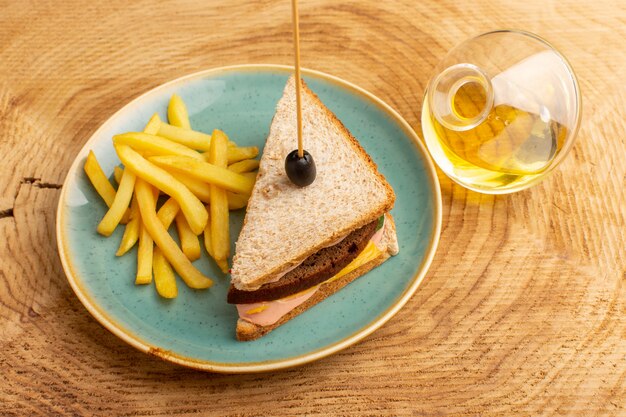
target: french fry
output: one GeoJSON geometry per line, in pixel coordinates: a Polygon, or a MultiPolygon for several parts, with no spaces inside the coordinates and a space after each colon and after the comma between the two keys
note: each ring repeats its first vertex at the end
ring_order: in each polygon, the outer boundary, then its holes
{"type": "Polygon", "coordinates": [[[174,126],[183,128],[187,129],[191,129],[189,118],[186,106],[184,102],[181,97],[176,94],[173,94],[170,99],[168,107],[168,122],[174,126]]]}
{"type": "Polygon", "coordinates": [[[217,265],[224,274],[228,274],[230,270],[230,268],[227,260],[225,259],[217,259],[215,261],[217,265]]]}
{"type": "MultiPolygon", "coordinates": [[[[179,143],[196,150],[208,151],[210,147],[211,135],[196,131],[175,126],[161,121],[158,132],[158,135],[179,143]]],[[[236,144],[229,142],[229,148],[236,148],[236,144]]],[[[245,160],[250,158],[241,158],[245,160]]]]}
{"type": "Polygon", "coordinates": [[[249,199],[250,195],[239,194],[228,192],[227,194],[229,210],[237,210],[246,207],[249,199]]]}
{"type": "Polygon", "coordinates": [[[203,181],[183,173],[179,172],[170,172],[173,176],[187,187],[200,200],[205,203],[210,203],[210,189],[209,184],[203,181]]]}
{"type": "Polygon", "coordinates": [[[211,136],[204,133],[199,132],[171,125],[161,121],[159,128],[158,135],[179,143],[193,149],[207,151],[210,146],[211,136]]]}
{"type": "MultiPolygon", "coordinates": [[[[229,268],[227,260],[216,260],[215,255],[212,249],[212,238],[210,222],[210,217],[204,232],[204,240],[205,248],[207,252],[214,260],[220,269],[225,273],[229,273],[229,268]]],[[[207,212],[210,212],[210,206],[206,205],[207,212]]]]}
{"type": "Polygon", "coordinates": [[[256,183],[256,178],[258,171],[255,171],[251,172],[247,172],[241,173],[241,175],[247,178],[254,183],[255,181],[256,183]]]}
{"type": "Polygon", "coordinates": [[[204,233],[204,240],[205,248],[208,254],[213,258],[215,258],[212,248],[212,242],[210,220],[210,207],[211,206],[207,205],[206,210],[209,216],[209,219],[205,228],[204,233]]]}
{"type": "Polygon", "coordinates": [[[238,173],[244,173],[253,171],[259,169],[259,161],[252,159],[246,159],[241,161],[229,165],[228,168],[230,171],[238,173]]]}
{"type": "Polygon", "coordinates": [[[210,203],[211,219],[212,249],[215,255],[216,261],[221,260],[225,260],[229,257],[230,253],[229,224],[228,219],[228,203],[225,192],[216,186],[212,185],[211,188],[211,205],[210,203]]]}
{"type": "Polygon", "coordinates": [[[186,239],[195,238],[197,243],[197,238],[190,229],[183,216],[181,216],[179,204],[173,198],[169,198],[160,208],[157,213],[157,217],[161,222],[166,230],[170,227],[171,223],[175,220],[177,221],[177,229],[179,216],[185,223],[186,230],[181,233],[181,229],[178,229],[179,236],[181,240],[181,246],[184,254],[192,261],[198,259],[200,256],[200,248],[198,243],[196,249],[193,248],[193,243],[186,242],[186,239]]]}
{"type": "Polygon", "coordinates": [[[201,154],[185,146],[173,141],[157,136],[141,132],[130,132],[113,136],[113,143],[117,145],[127,145],[137,151],[146,152],[152,155],[176,155],[187,156],[195,159],[204,160],[201,154]]]}
{"type": "Polygon", "coordinates": [[[251,147],[243,147],[229,148],[228,159],[229,164],[235,163],[242,160],[255,158],[259,153],[258,147],[253,146],[251,147]]]}
{"type": "Polygon", "coordinates": [[[127,211],[132,197],[136,176],[131,170],[124,170],[120,183],[113,202],[109,209],[97,227],[97,231],[104,236],[110,236],[117,226],[124,215],[127,211]]]}
{"type": "Polygon", "coordinates": [[[139,240],[139,244],[137,254],[137,273],[135,283],[136,285],[147,284],[151,283],[152,279],[153,247],[154,248],[153,240],[146,227],[142,224],[140,227],[139,240]]]}
{"type": "Polygon", "coordinates": [[[227,168],[228,164],[228,136],[220,130],[216,129],[212,132],[211,141],[211,146],[208,153],[208,162],[216,166],[223,168],[227,168]]]}
{"type": "Polygon", "coordinates": [[[258,147],[253,146],[251,147],[241,147],[229,148],[228,157],[228,163],[230,164],[235,163],[242,160],[255,158],[259,153],[258,147]]]}
{"type": "Polygon", "coordinates": [[[175,219],[180,210],[180,206],[176,200],[170,197],[161,207],[157,212],[157,216],[165,228],[167,230],[175,219]]]}
{"type": "Polygon", "coordinates": [[[119,166],[115,166],[114,169],[114,178],[118,185],[120,184],[122,176],[124,170],[120,167],[119,166]]]}
{"type": "Polygon", "coordinates": [[[154,276],[156,289],[159,295],[165,298],[171,299],[176,297],[178,293],[175,276],[171,266],[164,256],[159,247],[155,247],[153,256],[152,265],[154,276]]]}
{"type": "Polygon", "coordinates": [[[154,113],[150,120],[149,121],[146,125],[143,131],[144,133],[152,135],[157,135],[161,122],[160,118],[158,115],[158,113],[154,113]]]}
{"type": "Polygon", "coordinates": [[[149,161],[161,167],[181,172],[193,177],[227,190],[244,194],[249,194],[254,186],[254,181],[242,175],[230,171],[225,167],[221,167],[205,162],[195,160],[191,158],[179,156],[156,156],[149,158],[149,161]]]}
{"type": "Polygon", "coordinates": [[[138,207],[136,198],[134,196],[131,202],[130,213],[130,219],[125,228],[123,236],[118,249],[115,255],[118,256],[122,256],[132,248],[138,240],[140,231],[141,221],[138,207]]]}
{"type": "MultiPolygon", "coordinates": [[[[201,201],[205,203],[210,203],[210,189],[209,184],[185,174],[177,172],[173,172],[172,175],[189,189],[201,201]]],[[[246,206],[250,195],[248,194],[241,194],[230,192],[227,192],[229,210],[237,210],[246,206]]]]}
{"type": "MultiPolygon", "coordinates": [[[[116,151],[127,169],[131,169],[140,178],[146,181],[169,195],[177,201],[189,224],[193,232],[197,234],[202,233],[206,224],[207,216],[204,206],[196,196],[186,187],[166,171],[150,162],[126,145],[116,145],[116,151]]],[[[183,158],[186,160],[194,161],[192,158],[182,157],[177,156],[173,158],[183,158]]],[[[164,251],[167,259],[168,254],[164,251]]],[[[204,162],[195,161],[202,164],[204,162]]],[[[241,177],[246,181],[246,177],[241,177]]]]}
{"type": "MultiPolygon", "coordinates": [[[[155,284],[157,288],[157,292],[162,296],[166,298],[174,298],[177,294],[177,289],[175,280],[172,281],[173,273],[169,274],[172,270],[171,266],[167,260],[162,255],[162,253],[157,246],[155,249],[155,257],[158,251],[162,258],[155,261],[153,257],[153,269],[155,284]],[[161,290],[159,286],[162,286],[161,290]]],[[[169,198],[161,207],[157,213],[157,217],[161,222],[166,230],[168,229],[180,211],[180,207],[174,198],[169,198]]]]}
{"type": "MultiPolygon", "coordinates": [[[[230,254],[229,219],[227,191],[214,184],[210,184],[210,210],[211,232],[211,248],[214,253],[216,262],[220,268],[224,273],[228,272],[227,258],[230,254]]],[[[218,167],[227,168],[227,138],[225,134],[218,130],[213,131],[211,146],[209,152],[209,162],[218,167]]]]}
{"type": "MultiPolygon", "coordinates": [[[[228,164],[232,164],[243,160],[255,158],[259,153],[258,147],[228,147],[228,164]]],[[[207,151],[202,154],[203,159],[208,162],[209,156],[207,151]]]]}
{"type": "Polygon", "coordinates": [[[112,205],[115,198],[116,191],[115,190],[104,173],[92,150],[91,152],[90,150],[85,162],[84,170],[89,179],[96,191],[102,198],[108,207],[112,205]]]}
{"type": "Polygon", "coordinates": [[[192,262],[200,258],[200,245],[197,237],[191,230],[184,217],[181,212],[175,218],[177,230],[181,245],[181,248],[186,257],[192,262]]]}
{"type": "MultiPolygon", "coordinates": [[[[112,185],[103,171],[94,153],[90,150],[85,162],[84,169],[85,172],[93,186],[109,208],[110,208],[115,199],[116,192],[112,185]]],[[[120,223],[125,224],[128,222],[130,214],[128,210],[124,214],[120,222],[120,223]]]]}
{"type": "MultiPolygon", "coordinates": [[[[148,183],[141,178],[138,178],[135,187],[143,224],[153,238],[155,243],[162,251],[164,256],[170,263],[189,287],[198,289],[203,288],[209,288],[212,284],[212,280],[205,276],[193,266],[174,241],[158,218],[155,210],[156,206],[156,201],[148,183]]],[[[208,217],[205,207],[201,205],[205,215],[204,218],[208,217]]],[[[201,230],[204,230],[204,224],[201,230]]]]}

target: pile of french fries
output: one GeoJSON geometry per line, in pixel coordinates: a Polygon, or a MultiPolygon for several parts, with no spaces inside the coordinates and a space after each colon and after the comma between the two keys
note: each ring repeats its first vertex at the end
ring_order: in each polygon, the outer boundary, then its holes
{"type": "Polygon", "coordinates": [[[115,167],[113,174],[118,185],[117,191],[106,176],[91,150],[83,167],[87,176],[109,209],[97,227],[97,231],[104,236],[110,236],[119,224],[126,225],[116,256],[122,256],[138,243],[136,284],[150,284],[153,276],[157,293],[166,298],[174,298],[178,294],[174,270],[190,288],[201,289],[211,287],[212,281],[193,266],[192,262],[202,257],[198,235],[203,234],[205,248],[223,272],[227,273],[230,253],[229,226],[229,211],[245,207],[255,182],[259,161],[254,159],[258,154],[258,147],[239,147],[222,132],[216,129],[209,135],[192,129],[185,104],[179,96],[173,94],[168,105],[168,123],[163,122],[157,114],[153,115],[142,132],[130,132],[113,136],[113,145],[124,167],[115,167]],[[174,222],[180,241],[179,247],[168,231],[174,222]],[[165,200],[159,208],[158,201],[162,194],[165,200]]]}

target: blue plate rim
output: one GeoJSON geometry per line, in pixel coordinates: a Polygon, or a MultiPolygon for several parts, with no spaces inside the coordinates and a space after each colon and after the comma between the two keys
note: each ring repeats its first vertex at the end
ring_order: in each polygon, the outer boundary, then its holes
{"type": "Polygon", "coordinates": [[[373,321],[340,340],[324,347],[298,356],[284,359],[242,363],[209,361],[181,355],[151,345],[107,315],[105,310],[99,306],[82,286],[80,276],[76,272],[69,255],[68,243],[64,232],[67,185],[79,167],[79,162],[83,160],[100,134],[112,120],[157,90],[164,89],[193,80],[225,73],[240,71],[271,71],[289,73],[293,72],[293,66],[273,64],[244,64],[212,68],[189,74],[159,85],[147,91],[129,102],[108,118],[89,138],[76,156],[65,178],[57,207],[56,224],[56,238],[59,255],[67,279],[74,293],[92,316],[102,325],[119,338],[139,350],[176,364],[200,370],[221,373],[255,373],[290,368],[315,361],[340,351],[360,341],[382,326],[396,314],[413,295],[421,283],[432,262],[438,245],[442,222],[442,200],[439,182],[434,165],[424,145],[415,132],[401,115],[381,99],[364,89],[346,80],[320,71],[302,68],[302,75],[312,76],[327,80],[340,87],[350,90],[368,101],[373,103],[399,124],[406,136],[410,138],[423,156],[434,199],[433,205],[434,219],[430,235],[430,241],[424,257],[410,284],[399,298],[373,321]]]}

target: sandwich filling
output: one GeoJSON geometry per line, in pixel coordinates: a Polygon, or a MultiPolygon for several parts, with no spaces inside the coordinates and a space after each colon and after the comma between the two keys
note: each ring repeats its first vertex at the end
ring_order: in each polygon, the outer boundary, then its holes
{"type": "MultiPolygon", "coordinates": [[[[323,285],[334,281],[364,265],[380,256],[385,249],[380,247],[385,227],[385,217],[384,215],[376,221],[354,232],[337,245],[331,248],[326,248],[302,262],[306,265],[309,260],[323,251],[332,249],[349,239],[355,234],[359,237],[366,233],[367,238],[359,245],[361,249],[346,262],[344,261],[338,269],[334,270],[330,276],[326,276],[323,280],[304,281],[314,284],[294,293],[275,299],[262,300],[254,302],[238,302],[236,306],[240,318],[261,326],[267,326],[275,323],[282,317],[309,299],[323,285]]],[[[229,302],[231,302],[231,291],[238,291],[231,288],[229,295],[229,302]]],[[[353,240],[352,244],[357,245],[353,240]]],[[[254,293],[259,291],[247,292],[254,293]]]]}
{"type": "Polygon", "coordinates": [[[350,233],[343,239],[331,246],[323,248],[306,259],[279,279],[265,284],[253,291],[238,290],[234,285],[230,286],[227,297],[227,301],[232,304],[245,304],[275,300],[299,293],[325,281],[333,276],[346,266],[361,253],[377,230],[382,228],[382,221],[378,219],[350,233]]]}

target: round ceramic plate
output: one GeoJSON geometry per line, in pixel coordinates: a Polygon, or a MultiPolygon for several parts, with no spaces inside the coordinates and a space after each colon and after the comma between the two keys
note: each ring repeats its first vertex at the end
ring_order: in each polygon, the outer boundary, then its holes
{"type": "MultiPolygon", "coordinates": [[[[395,190],[398,199],[392,212],[396,221],[400,253],[303,314],[256,341],[239,343],[235,338],[236,308],[225,301],[229,281],[206,255],[194,263],[201,271],[214,278],[215,285],[207,290],[191,290],[180,280],[177,299],[165,300],[158,296],[153,285],[137,286],[133,282],[136,269],[136,249],[119,258],[114,256],[124,229],[119,226],[110,238],[97,235],[96,227],[105,212],[105,206],[88,181],[82,168],[88,151],[93,150],[106,173],[111,173],[119,161],[112,146],[111,136],[128,131],[140,131],[153,113],[157,112],[165,120],[168,101],[173,92],[179,94],[187,104],[193,129],[207,132],[219,127],[241,146],[257,145],[262,150],[275,109],[291,69],[273,65],[249,65],[214,69],[190,75],[159,86],[129,103],[110,118],[92,135],[71,166],[60,197],[57,218],[57,237],[60,256],[70,285],[90,313],[111,332],[138,349],[176,363],[204,370],[234,373],[267,371],[299,365],[319,359],[352,345],[380,327],[402,307],[417,289],[431,262],[438,242],[441,224],[441,196],[434,167],[416,134],[396,112],[378,98],[354,85],[327,74],[306,70],[302,73],[308,85],[357,138],[395,190]]],[[[241,210],[231,216],[231,240],[236,242],[245,212],[241,210]]]]}

